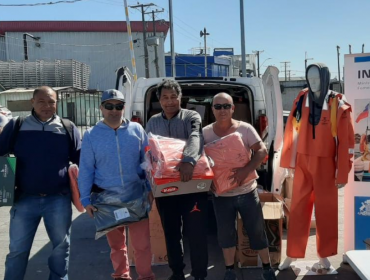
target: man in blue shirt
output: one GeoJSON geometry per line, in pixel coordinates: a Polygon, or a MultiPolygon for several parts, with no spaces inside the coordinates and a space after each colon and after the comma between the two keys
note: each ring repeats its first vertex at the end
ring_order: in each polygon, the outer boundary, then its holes
{"type": "MultiPolygon", "coordinates": [[[[123,119],[125,101],[122,93],[116,90],[106,90],[102,95],[100,108],[104,118],[93,127],[85,132],[81,152],[80,170],[78,179],[81,196],[81,202],[90,216],[97,210],[89,199],[93,184],[98,191],[113,190],[119,187],[125,190],[126,197],[119,197],[123,201],[130,201],[140,198],[147,190],[151,194],[150,187],[146,179],[145,173],[139,165],[145,160],[145,148],[148,144],[148,137],[140,124],[123,119]]],[[[155,280],[151,267],[151,252],[149,228],[149,220],[145,219],[129,225],[131,241],[134,251],[136,270],[139,275],[138,280],[155,280]]],[[[118,279],[131,280],[127,252],[125,227],[121,226],[107,233],[108,242],[111,249],[111,259],[114,270],[112,277],[118,279]]]]}

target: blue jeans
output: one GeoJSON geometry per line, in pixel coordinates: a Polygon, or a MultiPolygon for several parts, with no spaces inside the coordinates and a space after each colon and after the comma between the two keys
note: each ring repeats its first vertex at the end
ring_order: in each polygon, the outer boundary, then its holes
{"type": "Polygon", "coordinates": [[[68,280],[69,249],[70,247],[70,232],[72,216],[71,200],[71,196],[62,194],[42,196],[22,194],[10,210],[10,228],[9,232],[10,238],[9,253],[6,258],[4,280],[23,280],[25,275],[29,256],[36,231],[42,217],[43,218],[46,230],[53,247],[53,250],[48,260],[48,264],[50,272],[49,280],[68,280]]]}

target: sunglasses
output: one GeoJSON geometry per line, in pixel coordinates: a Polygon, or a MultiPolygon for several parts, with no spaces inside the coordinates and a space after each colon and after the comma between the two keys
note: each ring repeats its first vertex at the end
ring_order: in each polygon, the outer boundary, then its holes
{"type": "Polygon", "coordinates": [[[215,110],[221,110],[222,108],[226,110],[231,109],[232,105],[233,104],[214,104],[213,107],[215,110]]]}
{"type": "Polygon", "coordinates": [[[107,110],[109,110],[109,111],[114,109],[114,108],[118,111],[119,111],[123,110],[124,106],[124,104],[122,103],[118,104],[106,103],[102,105],[104,106],[103,107],[107,110]]]}

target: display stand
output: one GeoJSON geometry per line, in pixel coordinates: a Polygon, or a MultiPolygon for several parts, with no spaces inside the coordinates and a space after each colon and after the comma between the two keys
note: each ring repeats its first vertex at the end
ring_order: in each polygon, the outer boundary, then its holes
{"type": "Polygon", "coordinates": [[[370,251],[368,250],[351,250],[346,253],[345,258],[352,268],[358,275],[361,279],[365,280],[370,279],[370,265],[369,267],[370,251]]]}
{"type": "Polygon", "coordinates": [[[297,277],[300,276],[314,276],[331,275],[338,274],[338,272],[333,268],[335,267],[331,266],[330,269],[326,269],[321,266],[318,261],[294,261],[290,266],[297,277]]]}

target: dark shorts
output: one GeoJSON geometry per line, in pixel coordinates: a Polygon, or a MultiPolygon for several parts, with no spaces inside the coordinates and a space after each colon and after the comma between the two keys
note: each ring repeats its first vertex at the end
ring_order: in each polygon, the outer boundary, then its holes
{"type": "Polygon", "coordinates": [[[256,250],[261,250],[267,248],[268,246],[265,230],[265,226],[263,218],[262,209],[257,190],[257,188],[249,193],[232,197],[219,197],[213,196],[213,203],[217,222],[218,234],[218,240],[221,248],[228,248],[235,247],[237,243],[237,233],[235,225],[237,214],[239,212],[243,222],[243,226],[249,237],[251,249],[256,250]]]}

